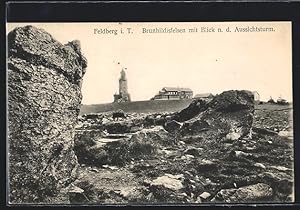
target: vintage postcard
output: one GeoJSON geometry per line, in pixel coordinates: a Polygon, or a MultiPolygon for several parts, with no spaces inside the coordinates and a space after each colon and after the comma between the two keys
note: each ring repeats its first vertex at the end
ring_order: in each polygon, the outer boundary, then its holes
{"type": "Polygon", "coordinates": [[[43,23],[7,23],[8,129],[8,177],[7,191],[9,204],[35,204],[112,205],[191,204],[195,205],[212,204],[237,204],[294,203],[294,155],[292,73],[292,23],[288,21],[273,22],[127,22],[43,23]]]}

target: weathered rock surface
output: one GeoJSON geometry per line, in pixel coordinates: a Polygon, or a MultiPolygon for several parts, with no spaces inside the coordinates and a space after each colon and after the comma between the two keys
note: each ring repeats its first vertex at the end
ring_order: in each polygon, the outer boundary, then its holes
{"type": "Polygon", "coordinates": [[[198,115],[198,114],[206,109],[207,109],[207,105],[211,100],[212,99],[207,100],[203,99],[195,99],[197,100],[193,100],[191,104],[186,108],[180,111],[174,118],[179,121],[182,122],[190,119],[198,115]]]}
{"type": "Polygon", "coordinates": [[[8,35],[8,89],[9,133],[9,199],[10,203],[49,202],[53,196],[56,196],[59,190],[70,184],[76,176],[77,159],[73,149],[74,128],[76,124],[82,98],[81,91],[81,85],[87,62],[81,53],[79,41],[73,41],[63,45],[57,41],[46,31],[30,26],[15,28],[8,35]]]}
{"type": "Polygon", "coordinates": [[[175,120],[171,120],[173,121],[167,122],[164,124],[164,128],[169,132],[173,133],[177,131],[179,131],[183,124],[183,123],[178,122],[175,120]]]}
{"type": "Polygon", "coordinates": [[[216,196],[213,199],[213,201],[218,202],[227,202],[231,203],[238,202],[236,203],[247,202],[256,201],[256,202],[260,201],[264,201],[264,199],[268,200],[273,194],[273,190],[272,189],[269,185],[262,183],[257,183],[259,184],[251,185],[247,186],[236,189],[234,188],[228,189],[224,189],[218,192],[216,196]]]}
{"type": "Polygon", "coordinates": [[[125,121],[121,121],[119,122],[113,122],[105,124],[104,128],[106,129],[108,133],[113,134],[129,133],[131,132],[131,128],[134,126],[132,122],[125,121]]]}
{"type": "MultiPolygon", "coordinates": [[[[240,103],[247,106],[240,105],[231,114],[230,110],[216,110],[211,104],[202,110],[200,105],[195,107],[193,114],[183,119],[177,118],[179,113],[126,113],[127,119],[112,120],[112,112],[102,113],[93,120],[89,117],[82,120],[81,127],[78,131],[77,148],[81,150],[87,148],[80,153],[76,152],[79,161],[86,159],[94,161],[82,164],[79,170],[87,172],[79,180],[88,180],[97,186],[96,199],[90,199],[89,203],[104,203],[108,204],[123,203],[165,203],[213,203],[217,202],[244,203],[263,203],[268,202],[289,203],[294,201],[293,145],[291,141],[277,134],[285,127],[286,121],[282,121],[277,131],[269,132],[270,128],[264,127],[265,123],[258,123],[261,114],[277,119],[279,114],[284,117],[284,111],[272,112],[283,107],[264,105],[255,105],[254,126],[259,129],[253,129],[251,138],[240,136],[238,132],[229,132],[232,126],[244,126],[248,129],[251,125],[247,119],[251,119],[251,100],[247,101],[247,96],[241,95],[243,91],[229,91],[224,99],[224,107],[230,107],[240,103]],[[210,120],[211,115],[214,121],[205,129],[197,129],[197,124],[195,132],[180,133],[182,124],[193,119],[201,121],[210,120]],[[117,127],[119,123],[124,124],[129,128],[137,127],[137,131],[119,134],[111,134],[105,129],[106,125],[117,127]],[[105,142],[108,137],[113,138],[105,146],[95,147],[101,143],[105,142]],[[220,127],[227,123],[236,123],[225,127],[220,127]],[[243,121],[244,114],[249,117],[243,121]],[[126,169],[132,174],[124,173],[126,169]],[[132,137],[117,140],[126,136],[132,137]],[[207,118],[201,117],[204,113],[207,118]],[[131,189],[144,189],[136,191],[131,189]],[[228,96],[230,103],[226,100],[228,96]],[[97,170],[93,170],[96,165],[97,170]]],[[[88,194],[89,190],[81,185],[75,185],[85,190],[85,194],[90,198],[88,194]]]]}
{"type": "Polygon", "coordinates": [[[264,172],[264,173],[257,175],[268,183],[269,183],[272,188],[277,189],[275,190],[279,193],[288,194],[292,194],[293,192],[293,177],[289,174],[282,172],[264,172]]]}
{"type": "Polygon", "coordinates": [[[189,135],[202,134],[206,137],[210,137],[211,138],[223,136],[231,140],[235,140],[247,135],[249,135],[252,127],[254,108],[254,98],[252,92],[248,91],[240,91],[233,90],[229,91],[226,91],[216,96],[210,101],[199,100],[194,102],[187,108],[178,113],[174,118],[180,121],[184,121],[184,123],[180,130],[181,135],[189,135]],[[185,116],[192,117],[189,119],[185,116]],[[182,114],[186,112],[186,115],[182,114]]]}
{"type": "Polygon", "coordinates": [[[168,189],[175,190],[175,191],[179,190],[183,188],[182,180],[183,176],[182,174],[180,175],[164,174],[166,175],[157,178],[153,180],[150,184],[152,186],[162,186],[168,189]]]}

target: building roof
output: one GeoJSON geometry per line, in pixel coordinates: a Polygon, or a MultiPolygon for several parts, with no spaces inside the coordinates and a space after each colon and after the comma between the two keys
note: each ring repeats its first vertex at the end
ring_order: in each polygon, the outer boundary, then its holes
{"type": "Polygon", "coordinates": [[[199,98],[208,97],[214,96],[210,93],[204,93],[200,94],[197,94],[193,97],[195,98],[199,98]]]}
{"type": "Polygon", "coordinates": [[[165,89],[167,91],[180,91],[191,92],[193,91],[189,88],[185,88],[175,87],[165,87],[161,89],[165,89]]]}

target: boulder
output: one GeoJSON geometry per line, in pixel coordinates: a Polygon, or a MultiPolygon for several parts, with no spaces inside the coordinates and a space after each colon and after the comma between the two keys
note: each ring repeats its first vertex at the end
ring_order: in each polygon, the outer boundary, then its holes
{"type": "Polygon", "coordinates": [[[104,123],[103,121],[102,127],[107,130],[108,133],[113,134],[132,133],[134,133],[140,131],[143,127],[143,119],[139,118],[132,118],[134,119],[129,119],[121,121],[113,121],[104,123]]]}
{"type": "Polygon", "coordinates": [[[115,193],[120,195],[121,196],[125,199],[129,201],[133,200],[134,201],[138,200],[136,199],[140,199],[144,196],[143,193],[145,191],[145,187],[139,187],[130,186],[126,187],[122,187],[121,189],[113,191],[115,192],[115,193]]]}
{"type": "Polygon", "coordinates": [[[171,120],[173,121],[167,122],[164,124],[165,131],[166,130],[169,132],[173,133],[177,131],[179,131],[183,124],[184,123],[181,123],[175,120],[171,120]]]}
{"type": "Polygon", "coordinates": [[[197,148],[192,146],[188,146],[186,150],[185,149],[184,154],[189,154],[195,156],[199,156],[200,154],[203,150],[203,148],[197,148]]]}
{"type": "Polygon", "coordinates": [[[122,119],[126,119],[126,113],[122,110],[120,109],[112,113],[112,117],[114,120],[117,119],[121,118],[122,119]]]}
{"type": "Polygon", "coordinates": [[[118,122],[113,122],[107,123],[104,125],[104,129],[106,129],[108,133],[112,134],[116,134],[129,133],[131,132],[131,128],[134,126],[132,122],[126,121],[120,121],[118,122]]]}
{"type": "Polygon", "coordinates": [[[259,168],[266,169],[266,166],[264,164],[260,163],[255,163],[254,166],[259,168]]]}
{"type": "Polygon", "coordinates": [[[285,137],[289,139],[293,139],[293,131],[281,131],[277,134],[280,136],[285,137]]]}
{"type": "Polygon", "coordinates": [[[243,90],[243,91],[232,90],[230,91],[226,91],[214,97],[211,101],[207,102],[199,101],[200,105],[198,107],[196,102],[194,102],[188,107],[176,115],[177,119],[185,119],[184,123],[179,132],[183,135],[200,135],[204,138],[209,139],[215,139],[223,136],[231,140],[236,140],[240,138],[245,136],[250,135],[252,127],[254,110],[254,98],[252,92],[243,90]],[[186,114],[191,119],[183,118],[181,117],[184,112],[188,113],[191,112],[194,114],[186,114]]]}
{"type": "Polygon", "coordinates": [[[256,184],[247,186],[236,189],[235,188],[225,189],[220,190],[212,200],[212,202],[222,202],[233,203],[252,202],[258,202],[260,201],[269,200],[272,195],[273,195],[273,191],[271,187],[269,185],[262,183],[258,183],[256,184]]]}
{"type": "Polygon", "coordinates": [[[212,173],[210,172],[214,171],[218,169],[218,164],[214,161],[209,160],[205,159],[201,159],[203,160],[197,160],[196,167],[197,171],[201,172],[202,173],[212,173]]]}
{"type": "Polygon", "coordinates": [[[74,129],[78,118],[82,96],[81,91],[82,78],[88,63],[81,53],[79,41],[73,41],[64,45],[55,40],[50,34],[43,30],[30,26],[14,28],[8,35],[8,57],[7,62],[8,70],[8,112],[9,166],[9,203],[32,203],[48,201],[62,189],[70,184],[76,178],[77,159],[73,151],[74,139],[74,129]]]}
{"type": "Polygon", "coordinates": [[[179,175],[164,174],[166,175],[157,178],[153,180],[150,184],[150,186],[162,186],[168,189],[172,190],[177,191],[183,188],[183,185],[181,180],[182,176],[182,175],[177,176],[179,175]]]}
{"type": "Polygon", "coordinates": [[[203,199],[207,199],[212,195],[208,192],[204,192],[198,196],[203,199]]]}
{"type": "Polygon", "coordinates": [[[246,158],[252,156],[252,154],[251,153],[247,153],[242,151],[236,150],[238,151],[234,151],[235,157],[240,158],[246,158]]]}
{"type": "Polygon", "coordinates": [[[147,139],[144,141],[151,141],[155,144],[169,146],[175,143],[175,139],[170,136],[170,134],[161,126],[155,126],[152,128],[144,128],[132,136],[134,137],[138,137],[142,139],[147,139]]]}
{"type": "Polygon", "coordinates": [[[259,178],[261,178],[261,180],[269,184],[274,190],[274,191],[285,194],[292,194],[293,192],[294,181],[293,180],[293,176],[288,174],[284,172],[277,172],[273,171],[275,172],[265,172],[258,175],[259,178]]]}

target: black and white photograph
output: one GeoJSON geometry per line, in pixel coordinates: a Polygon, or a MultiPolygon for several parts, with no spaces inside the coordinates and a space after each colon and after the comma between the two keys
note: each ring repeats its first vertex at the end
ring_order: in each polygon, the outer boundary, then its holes
{"type": "Polygon", "coordinates": [[[178,204],[200,205],[215,204],[270,204],[283,203],[290,204],[295,201],[292,65],[292,21],[224,21],[220,22],[75,22],[7,22],[7,111],[8,115],[7,160],[7,188],[8,204],[51,205],[153,205],[178,204]]]}

